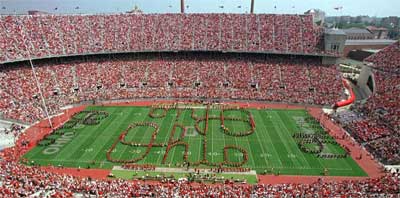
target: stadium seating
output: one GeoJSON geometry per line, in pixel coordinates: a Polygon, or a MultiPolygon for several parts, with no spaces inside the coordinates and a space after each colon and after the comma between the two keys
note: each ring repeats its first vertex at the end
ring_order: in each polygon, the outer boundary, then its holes
{"type": "Polygon", "coordinates": [[[394,72],[399,72],[400,70],[399,66],[400,64],[400,43],[398,40],[397,42],[383,49],[377,53],[370,56],[363,61],[373,63],[373,67],[378,68],[376,69],[394,72]]]}
{"type": "Polygon", "coordinates": [[[350,123],[345,124],[346,128],[360,143],[365,144],[367,149],[377,158],[386,164],[398,164],[400,161],[400,110],[400,76],[399,72],[400,60],[400,51],[399,42],[396,42],[373,55],[367,58],[366,61],[372,63],[373,72],[375,83],[375,90],[365,104],[360,104],[356,105],[353,111],[361,115],[361,119],[350,123]]]}
{"type": "Polygon", "coordinates": [[[288,54],[329,54],[322,50],[322,28],[313,25],[312,15],[283,15],[263,14],[257,15],[235,14],[148,14],[144,15],[126,14],[117,15],[46,15],[28,16],[20,15],[0,17],[0,63],[37,58],[83,54],[147,51],[223,51],[270,52],[288,54]]]}
{"type": "Polygon", "coordinates": [[[357,111],[364,115],[365,119],[361,122],[353,123],[349,127],[350,130],[362,137],[362,143],[367,143],[367,148],[379,158],[386,163],[395,164],[400,162],[400,111],[399,113],[400,105],[399,103],[400,99],[400,88],[399,90],[400,75],[395,73],[380,71],[376,69],[374,73],[376,84],[376,91],[368,100],[364,105],[358,105],[355,111],[357,111]]]}
{"type": "MultiPolygon", "coordinates": [[[[283,102],[325,105],[330,105],[339,100],[343,87],[340,81],[339,73],[334,66],[321,66],[320,58],[304,57],[291,57],[275,55],[222,55],[196,54],[176,55],[160,54],[162,55],[137,55],[133,57],[123,55],[112,58],[105,56],[88,57],[86,60],[76,59],[63,63],[58,63],[51,60],[38,62],[35,66],[35,72],[49,111],[51,115],[57,113],[61,107],[77,102],[103,99],[108,100],[134,98],[195,98],[228,99],[252,99],[283,102]]],[[[23,63],[16,63],[0,71],[3,80],[0,83],[1,96],[0,105],[4,117],[29,122],[33,122],[46,117],[38,89],[30,67],[23,63]]]]}
{"type": "MultiPolygon", "coordinates": [[[[311,15],[277,15],[267,14],[255,15],[233,14],[152,14],[146,15],[118,14],[114,15],[50,15],[28,16],[0,16],[0,116],[30,123],[46,118],[40,94],[42,93],[50,115],[57,114],[63,106],[84,101],[141,98],[194,98],[259,100],[279,102],[330,105],[342,98],[343,87],[341,83],[340,74],[335,66],[322,66],[320,58],[278,55],[242,55],[201,53],[157,54],[133,54],[109,55],[113,53],[127,52],[170,51],[268,52],[279,54],[327,55],[322,49],[322,29],[314,26],[311,15]],[[36,77],[40,85],[40,93],[30,66],[21,60],[104,53],[104,55],[34,61],[36,77]]],[[[264,197],[268,196],[331,197],[343,196],[360,197],[371,194],[387,196],[399,194],[399,173],[389,173],[379,178],[365,179],[358,181],[327,182],[319,181],[311,184],[247,185],[193,185],[186,182],[177,182],[162,184],[139,184],[135,182],[120,180],[97,180],[50,173],[35,166],[29,167],[19,163],[21,153],[26,149],[24,144],[0,152],[0,195],[7,197],[21,197],[40,192],[39,197],[49,193],[55,197],[70,197],[75,193],[114,197],[140,197],[151,196],[160,197],[187,196],[214,197],[264,197]]],[[[377,90],[366,104],[355,109],[364,115],[361,119],[347,124],[346,128],[376,156],[385,162],[396,163],[400,161],[399,104],[399,83],[398,66],[400,62],[399,42],[366,59],[374,64],[377,90]]],[[[21,128],[14,128],[19,134],[21,128]]]]}
{"type": "Polygon", "coordinates": [[[23,145],[18,145],[0,153],[0,183],[0,194],[6,197],[21,197],[35,194],[37,196],[53,195],[51,197],[71,197],[75,195],[110,197],[168,197],[179,196],[183,197],[187,196],[222,197],[258,197],[275,196],[279,197],[286,196],[302,196],[335,197],[339,196],[352,197],[360,197],[373,194],[378,196],[395,197],[399,192],[400,172],[388,173],[378,178],[365,179],[357,181],[325,182],[320,180],[311,184],[294,184],[290,183],[270,185],[265,184],[251,185],[234,185],[229,182],[218,185],[193,184],[183,181],[167,181],[163,184],[153,183],[141,183],[124,180],[99,180],[88,178],[76,177],[48,172],[36,166],[26,166],[18,162],[21,151],[25,149],[23,145]]]}

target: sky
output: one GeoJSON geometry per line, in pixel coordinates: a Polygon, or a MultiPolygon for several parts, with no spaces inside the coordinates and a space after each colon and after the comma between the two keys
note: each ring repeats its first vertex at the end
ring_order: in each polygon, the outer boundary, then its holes
{"type": "MultiPolygon", "coordinates": [[[[91,14],[98,13],[119,13],[129,11],[136,5],[146,13],[176,13],[180,12],[180,0],[0,0],[0,14],[26,13],[27,10],[39,10],[54,13],[87,13],[91,14]]],[[[324,10],[328,16],[349,15],[354,16],[365,15],[381,17],[394,16],[400,16],[400,0],[254,0],[255,4],[254,13],[276,13],[301,14],[310,9],[314,8],[324,10]],[[340,10],[335,10],[334,7],[344,7],[340,10]]],[[[186,13],[208,13],[212,12],[217,13],[245,13],[250,11],[250,0],[185,0],[186,13]]]]}

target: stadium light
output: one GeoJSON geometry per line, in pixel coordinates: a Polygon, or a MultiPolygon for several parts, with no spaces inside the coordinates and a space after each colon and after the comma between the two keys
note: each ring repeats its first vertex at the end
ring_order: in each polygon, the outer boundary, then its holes
{"type": "MultiPolygon", "coordinates": [[[[181,2],[181,13],[184,13],[185,11],[185,9],[184,0],[179,1],[181,2]]],[[[188,7],[189,6],[185,7],[188,8],[188,7]]]]}
{"type": "Polygon", "coordinates": [[[251,3],[250,14],[253,14],[254,12],[254,0],[251,0],[251,3]]]}

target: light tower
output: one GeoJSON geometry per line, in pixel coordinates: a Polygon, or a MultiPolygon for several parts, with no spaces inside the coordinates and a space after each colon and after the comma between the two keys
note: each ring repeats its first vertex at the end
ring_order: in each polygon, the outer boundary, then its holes
{"type": "Polygon", "coordinates": [[[251,0],[250,14],[253,14],[254,12],[254,0],[251,0]]]}

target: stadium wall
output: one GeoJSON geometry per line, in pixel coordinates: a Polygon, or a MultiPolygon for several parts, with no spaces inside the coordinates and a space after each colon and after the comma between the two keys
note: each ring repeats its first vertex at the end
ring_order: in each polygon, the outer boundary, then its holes
{"type": "Polygon", "coordinates": [[[374,78],[373,73],[371,68],[367,66],[363,66],[360,73],[359,77],[357,81],[357,86],[365,93],[369,96],[372,94],[373,90],[370,89],[368,85],[368,79],[371,77],[373,81],[373,89],[376,87],[374,78]]]}

